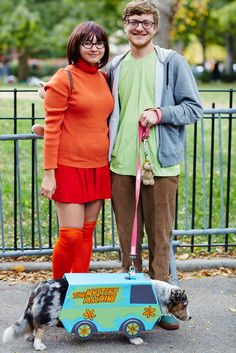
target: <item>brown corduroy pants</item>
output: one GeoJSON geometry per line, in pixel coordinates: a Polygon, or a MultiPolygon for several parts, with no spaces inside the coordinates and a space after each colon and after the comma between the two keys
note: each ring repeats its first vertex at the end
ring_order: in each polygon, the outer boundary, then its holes
{"type": "MultiPolygon", "coordinates": [[[[170,244],[175,214],[175,206],[177,187],[178,189],[179,175],[172,177],[155,177],[155,184],[152,186],[146,186],[141,183],[140,196],[138,207],[138,223],[137,246],[137,256],[134,262],[136,268],[138,272],[142,272],[142,243],[144,232],[144,225],[148,237],[149,255],[149,273],[152,278],[167,281],[169,274],[169,260],[170,244]]],[[[111,173],[112,179],[112,200],[116,221],[120,244],[122,265],[123,271],[127,272],[131,264],[130,255],[132,230],[134,218],[135,206],[135,176],[125,176],[111,173]]]]}

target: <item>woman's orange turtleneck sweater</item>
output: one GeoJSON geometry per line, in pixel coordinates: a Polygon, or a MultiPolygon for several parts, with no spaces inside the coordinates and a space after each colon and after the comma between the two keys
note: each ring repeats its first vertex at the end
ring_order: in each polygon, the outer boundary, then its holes
{"type": "Polygon", "coordinates": [[[73,88],[70,96],[70,85],[67,72],[63,69],[59,69],[45,86],[46,93],[44,102],[46,119],[44,142],[44,169],[56,169],[59,164],[67,166],[82,168],[94,168],[106,166],[108,163],[108,128],[107,119],[113,108],[113,99],[104,75],[94,67],[81,60],[78,65],[70,65],[66,68],[71,71],[73,78],[73,88]]]}

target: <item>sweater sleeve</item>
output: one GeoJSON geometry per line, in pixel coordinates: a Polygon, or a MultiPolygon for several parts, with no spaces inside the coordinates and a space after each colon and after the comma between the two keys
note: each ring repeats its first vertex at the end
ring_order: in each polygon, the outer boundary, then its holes
{"type": "Polygon", "coordinates": [[[203,113],[203,109],[200,100],[197,85],[190,68],[188,64],[185,59],[181,59],[175,67],[175,75],[174,90],[173,94],[174,94],[175,105],[171,105],[162,107],[161,105],[160,109],[162,114],[161,124],[170,124],[174,126],[180,126],[184,125],[191,124],[197,121],[202,117],[203,113]]]}
{"type": "Polygon", "coordinates": [[[64,69],[59,69],[45,86],[45,97],[44,101],[45,117],[45,123],[44,146],[44,169],[53,169],[57,168],[58,153],[61,131],[61,126],[65,117],[65,113],[68,108],[68,98],[70,94],[70,89],[68,77],[64,69]]]}

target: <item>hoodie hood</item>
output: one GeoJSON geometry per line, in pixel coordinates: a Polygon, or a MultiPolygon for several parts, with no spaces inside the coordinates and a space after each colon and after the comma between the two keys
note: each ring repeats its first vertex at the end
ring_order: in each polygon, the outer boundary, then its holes
{"type": "Polygon", "coordinates": [[[157,54],[157,57],[160,62],[160,63],[165,64],[169,62],[172,57],[177,53],[171,49],[160,48],[159,46],[154,46],[154,48],[157,54]]]}

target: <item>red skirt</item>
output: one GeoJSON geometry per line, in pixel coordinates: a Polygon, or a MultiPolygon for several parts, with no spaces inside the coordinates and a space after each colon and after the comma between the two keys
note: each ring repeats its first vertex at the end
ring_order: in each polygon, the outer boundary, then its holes
{"type": "Polygon", "coordinates": [[[79,168],[66,166],[62,165],[58,165],[58,167],[55,171],[56,183],[56,189],[53,195],[52,199],[59,202],[66,203],[77,203],[81,204],[97,200],[106,199],[111,199],[111,190],[110,171],[108,165],[104,167],[96,168],[79,168]]]}

